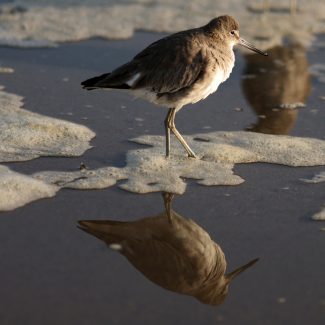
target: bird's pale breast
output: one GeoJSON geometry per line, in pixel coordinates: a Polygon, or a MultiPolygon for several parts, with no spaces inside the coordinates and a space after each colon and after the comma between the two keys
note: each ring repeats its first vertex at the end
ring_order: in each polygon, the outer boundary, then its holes
{"type": "Polygon", "coordinates": [[[202,82],[197,84],[200,86],[200,89],[193,89],[193,94],[194,99],[186,103],[195,103],[205,98],[216,91],[221,83],[227,80],[231,73],[234,66],[235,58],[232,51],[232,55],[223,65],[216,61],[212,63],[212,68],[205,78],[203,78],[202,82]]]}

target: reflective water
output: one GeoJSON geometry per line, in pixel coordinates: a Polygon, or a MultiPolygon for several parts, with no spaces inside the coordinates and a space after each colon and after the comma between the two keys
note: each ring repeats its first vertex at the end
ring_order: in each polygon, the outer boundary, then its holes
{"type": "Polygon", "coordinates": [[[267,51],[271,59],[266,62],[262,60],[256,55],[249,55],[245,56],[246,65],[243,72],[242,87],[245,97],[258,117],[258,121],[245,129],[248,131],[281,135],[289,135],[291,130],[294,126],[299,113],[299,109],[290,110],[279,107],[280,105],[294,103],[298,102],[305,103],[311,92],[311,79],[307,57],[305,50],[299,46],[291,47],[277,46],[267,51]]]}
{"type": "Polygon", "coordinates": [[[150,217],[130,222],[125,222],[110,220],[97,220],[79,221],[80,229],[92,235],[105,242],[109,248],[118,251],[127,258],[129,262],[149,280],[167,290],[194,297],[206,305],[217,306],[222,304],[228,295],[228,287],[231,281],[258,261],[258,258],[225,276],[226,264],[225,256],[221,249],[200,226],[191,220],[186,220],[171,209],[171,205],[174,195],[163,192],[163,196],[166,212],[155,217],[150,217]]]}
{"type": "MultiPolygon", "coordinates": [[[[185,230],[169,232],[171,225],[165,212],[160,216],[147,219],[165,209],[161,193],[137,195],[120,190],[116,185],[108,189],[78,191],[70,189],[61,190],[55,198],[39,200],[14,211],[0,214],[0,323],[29,325],[84,324],[213,324],[219,322],[235,325],[250,324],[307,324],[320,325],[324,323],[325,251],[323,225],[308,218],[319,211],[325,202],[325,183],[309,184],[298,179],[311,179],[314,174],[324,171],[324,166],[294,168],[280,165],[256,163],[235,165],[235,173],[247,180],[239,186],[201,186],[189,179],[185,194],[174,198],[170,214],[182,224],[198,225],[212,247],[221,247],[216,270],[224,282],[225,263],[222,258],[224,254],[230,272],[258,257],[258,263],[238,276],[230,285],[228,298],[216,308],[205,304],[190,296],[176,293],[174,279],[169,273],[171,268],[180,282],[191,292],[190,282],[199,288],[209,269],[202,268],[207,257],[191,251],[191,247],[200,247],[197,236],[187,235],[186,239],[179,238],[185,230]],[[162,231],[169,250],[165,251],[156,247],[138,245],[134,253],[146,255],[139,267],[129,251],[126,259],[121,253],[108,250],[106,243],[75,228],[79,220],[90,220],[89,226],[97,223],[92,220],[113,220],[135,226],[136,238],[153,233],[145,221],[151,219],[154,230],[162,231]],[[168,264],[170,252],[176,252],[175,264],[168,264]],[[191,267],[179,268],[176,262],[185,260],[191,267]],[[155,261],[168,270],[159,274],[155,261]],[[177,242],[177,249],[170,250],[170,239],[177,242]],[[165,228],[156,227],[154,219],[165,223],[165,228]],[[161,274],[171,282],[161,283],[161,274]]],[[[125,152],[141,146],[126,140],[144,134],[164,134],[163,122],[167,110],[117,92],[83,92],[80,88],[80,81],[124,63],[145,46],[162,35],[138,32],[132,40],[111,42],[97,39],[71,44],[63,44],[56,50],[25,50],[0,48],[1,65],[15,69],[12,75],[0,75],[0,83],[10,92],[25,96],[24,109],[85,125],[97,133],[91,144],[95,147],[78,158],[46,157],[27,162],[2,164],[25,175],[46,170],[76,171],[82,162],[91,170],[110,165],[121,167],[125,165],[125,152]]],[[[255,59],[236,53],[236,65],[231,77],[212,95],[197,104],[184,107],[177,115],[176,124],[183,135],[221,130],[226,131],[244,130],[257,121],[256,131],[324,139],[325,102],[317,98],[325,95],[325,84],[306,74],[307,64],[324,63],[324,50],[303,53],[303,48],[273,49],[264,66],[257,66],[255,59]],[[304,101],[308,107],[295,110],[283,110],[278,107],[281,102],[304,101]],[[241,79],[246,74],[255,74],[255,78],[241,79]]],[[[157,240],[151,236],[149,242],[157,240]]],[[[213,289],[212,294],[221,292],[213,289]]]]}

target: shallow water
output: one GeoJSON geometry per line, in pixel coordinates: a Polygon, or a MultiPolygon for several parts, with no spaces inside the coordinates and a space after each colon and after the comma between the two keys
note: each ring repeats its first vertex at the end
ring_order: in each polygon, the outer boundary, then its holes
{"type": "Polygon", "coordinates": [[[210,20],[226,13],[233,16],[240,23],[242,36],[254,42],[258,48],[267,49],[277,45],[281,45],[285,39],[295,44],[309,45],[314,38],[314,34],[325,34],[325,8],[322,0],[299,0],[295,13],[290,15],[290,1],[271,0],[268,13],[263,12],[263,0],[230,0],[226,1],[206,0],[176,0],[74,0],[70,1],[54,0],[17,0],[13,0],[8,3],[0,5],[0,45],[26,48],[41,47],[57,47],[60,42],[76,41],[96,37],[102,37],[108,39],[124,39],[132,37],[134,30],[142,30],[152,32],[163,32],[172,33],[205,25],[210,20]]]}
{"type": "MultiPolygon", "coordinates": [[[[175,324],[209,324],[220,321],[231,324],[323,324],[325,318],[324,293],[324,233],[318,229],[324,226],[321,221],[312,221],[309,217],[320,210],[325,202],[325,182],[314,184],[300,181],[323,171],[325,167],[292,167],[262,163],[236,165],[233,171],[247,181],[238,186],[201,186],[188,179],[185,194],[174,198],[171,208],[185,219],[191,219],[204,229],[221,248],[226,257],[228,273],[256,258],[261,260],[231,283],[227,300],[217,308],[204,305],[194,298],[163,289],[151,282],[139,272],[119,253],[108,250],[104,243],[76,228],[79,220],[107,220],[129,221],[157,215],[165,210],[160,193],[141,195],[125,192],[115,186],[102,190],[61,190],[56,197],[37,201],[16,210],[0,214],[1,229],[0,246],[1,267],[0,324],[108,324],[175,324]],[[286,303],[278,303],[279,298],[286,298],[286,303]]],[[[48,170],[75,171],[83,163],[92,169],[113,165],[119,167],[125,166],[125,155],[128,150],[143,147],[125,140],[143,135],[164,135],[163,123],[167,110],[117,92],[85,92],[80,89],[80,82],[92,76],[108,71],[132,58],[142,48],[163,35],[138,32],[128,41],[106,41],[97,39],[62,45],[56,50],[39,49],[27,50],[0,48],[1,66],[13,68],[14,74],[0,74],[0,84],[6,86],[6,91],[25,97],[23,108],[36,113],[85,125],[95,132],[97,136],[90,142],[94,147],[78,158],[44,157],[26,162],[1,164],[25,175],[48,170]]],[[[249,59],[237,52],[235,68],[229,80],[222,84],[217,92],[198,104],[185,106],[176,116],[176,125],[182,135],[216,131],[239,131],[249,128],[261,126],[257,131],[280,129],[282,134],[324,139],[325,102],[317,98],[325,95],[325,84],[297,70],[297,64],[285,69],[266,62],[264,67],[249,67],[249,59]],[[295,101],[305,101],[307,108],[272,111],[280,94],[295,101]],[[252,74],[251,69],[258,69],[258,84],[264,97],[254,102],[255,94],[250,87],[254,79],[242,79],[243,75],[252,74]],[[272,95],[267,92],[273,82],[283,88],[272,95]],[[288,79],[295,87],[287,89],[288,79]]],[[[316,63],[324,63],[324,48],[308,53],[300,68],[316,63]]],[[[287,56],[276,60],[295,62],[296,58],[289,50],[283,50],[287,56]]]]}

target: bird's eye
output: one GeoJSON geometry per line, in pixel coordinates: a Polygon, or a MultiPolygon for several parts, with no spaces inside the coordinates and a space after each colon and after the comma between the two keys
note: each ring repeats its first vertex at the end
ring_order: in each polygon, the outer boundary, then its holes
{"type": "Polygon", "coordinates": [[[233,31],[230,32],[233,36],[235,33],[234,29],[233,31]]]}

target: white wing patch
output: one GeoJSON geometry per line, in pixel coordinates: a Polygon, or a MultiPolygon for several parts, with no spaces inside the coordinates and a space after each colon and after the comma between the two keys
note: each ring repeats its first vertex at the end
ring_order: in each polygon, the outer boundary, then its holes
{"type": "Polygon", "coordinates": [[[127,83],[130,87],[132,87],[136,80],[140,77],[140,73],[138,73],[132,77],[127,83]]]}

